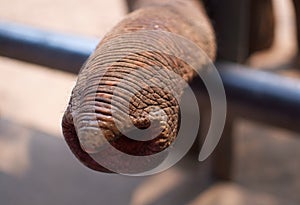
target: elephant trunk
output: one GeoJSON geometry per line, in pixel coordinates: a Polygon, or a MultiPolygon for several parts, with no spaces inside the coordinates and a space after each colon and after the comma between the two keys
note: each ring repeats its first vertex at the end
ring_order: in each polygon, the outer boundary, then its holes
{"type": "MultiPolygon", "coordinates": [[[[189,82],[196,76],[195,72],[192,67],[177,56],[179,55],[189,58],[193,65],[202,66],[208,64],[204,58],[196,58],[191,48],[173,38],[171,34],[187,39],[202,49],[210,59],[214,59],[216,50],[214,33],[211,26],[200,3],[192,0],[176,0],[154,1],[134,1],[139,9],[130,14],[105,36],[80,71],[76,85],[73,90],[69,104],[62,121],[63,133],[67,143],[77,158],[87,166],[98,171],[111,172],[96,161],[90,155],[100,155],[104,157],[110,154],[107,150],[110,145],[127,154],[137,156],[148,156],[159,152],[167,148],[175,140],[180,124],[180,110],[178,100],[183,93],[184,83],[180,81],[189,82]],[[135,139],[126,136],[135,135],[135,139]]],[[[126,162],[120,162],[117,157],[110,156],[111,163],[123,164],[127,166],[126,162]]]]}

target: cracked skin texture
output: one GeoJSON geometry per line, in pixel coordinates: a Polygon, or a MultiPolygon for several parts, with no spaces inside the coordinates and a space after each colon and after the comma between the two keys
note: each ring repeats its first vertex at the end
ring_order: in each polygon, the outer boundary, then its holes
{"type": "MultiPolygon", "coordinates": [[[[106,157],[112,163],[117,163],[122,167],[131,166],[130,162],[122,161],[116,156],[110,156],[110,152],[105,147],[101,141],[91,141],[87,132],[84,138],[78,139],[78,130],[95,126],[101,128],[107,141],[117,149],[125,153],[136,156],[148,156],[160,152],[170,146],[176,137],[180,123],[180,113],[178,103],[172,94],[164,88],[144,85],[143,89],[135,92],[129,102],[129,115],[134,126],[141,129],[146,129],[151,125],[149,115],[151,106],[157,106],[165,112],[168,120],[162,126],[160,117],[153,117],[152,125],[162,130],[158,136],[148,141],[140,141],[131,139],[125,136],[118,130],[112,117],[112,111],[115,107],[115,120],[122,120],[125,99],[129,92],[134,92],[134,84],[144,84],[144,78],[152,78],[151,67],[156,66],[161,69],[160,75],[156,76],[160,82],[164,83],[166,69],[174,72],[188,83],[195,77],[195,73],[191,67],[177,58],[166,53],[148,52],[131,53],[120,60],[114,61],[113,57],[123,53],[127,54],[129,48],[141,45],[137,42],[145,42],[146,47],[148,42],[154,41],[162,47],[176,47],[171,39],[162,38],[153,34],[153,36],[142,35],[129,41],[121,42],[114,40],[122,34],[139,31],[158,30],[174,33],[192,41],[206,53],[210,59],[214,59],[216,50],[214,33],[202,6],[198,1],[180,0],[167,0],[165,1],[154,1],[150,4],[143,5],[143,1],[136,1],[139,5],[139,9],[129,14],[104,37],[97,47],[92,57],[89,58],[79,74],[77,83],[72,93],[68,107],[65,112],[62,122],[63,134],[68,145],[75,156],[86,166],[96,171],[107,172],[112,172],[98,163],[88,154],[89,150],[93,150],[103,146],[102,150],[92,153],[102,157],[106,157]],[[138,68],[143,69],[143,75],[133,75],[129,77],[122,90],[116,91],[115,86],[119,85],[124,75],[129,73],[138,68]],[[109,65],[104,72],[101,65],[109,61],[109,65]],[[82,140],[90,140],[87,147],[81,145],[82,140]],[[91,125],[90,112],[96,116],[91,125]],[[117,104],[112,104],[113,96],[117,97],[117,104]],[[90,124],[84,124],[88,119],[90,124]],[[91,111],[87,111],[92,106],[91,111]],[[76,121],[74,118],[76,112],[76,121]]],[[[178,89],[175,81],[165,81],[165,86],[174,87],[175,91],[180,93],[182,89],[178,89]]],[[[190,52],[187,47],[175,48],[187,56],[190,52]]],[[[148,162],[146,161],[140,166],[145,167],[148,162]]],[[[122,126],[127,127],[127,123],[123,122],[122,126]]],[[[164,158],[156,160],[158,164],[164,158]]],[[[195,62],[202,65],[206,62],[195,62]]],[[[152,132],[150,128],[148,132],[150,136],[152,132]]]]}

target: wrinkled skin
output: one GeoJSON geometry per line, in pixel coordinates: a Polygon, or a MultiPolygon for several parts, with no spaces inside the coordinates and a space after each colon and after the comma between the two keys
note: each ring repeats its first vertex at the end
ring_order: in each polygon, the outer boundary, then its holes
{"type": "MultiPolygon", "coordinates": [[[[214,59],[216,50],[214,34],[212,28],[200,3],[195,1],[179,0],[167,0],[163,1],[153,1],[144,5],[143,1],[137,1],[139,9],[130,14],[111,31],[105,37],[97,47],[93,55],[86,63],[79,74],[77,83],[72,92],[69,104],[65,112],[62,123],[64,138],[74,154],[82,163],[92,169],[103,172],[111,172],[96,162],[90,155],[107,156],[111,163],[118,163],[125,167],[130,165],[114,156],[110,156],[111,154],[101,140],[94,140],[93,133],[95,127],[101,128],[104,136],[116,149],[128,154],[138,156],[148,156],[166,149],[175,139],[180,123],[179,108],[178,103],[172,94],[163,88],[144,85],[144,78],[150,78],[154,75],[149,68],[155,66],[159,67],[163,73],[155,76],[158,80],[181,94],[180,84],[176,86],[176,82],[170,81],[164,82],[164,71],[171,70],[183,78],[186,82],[190,82],[196,75],[190,66],[173,56],[154,52],[131,53],[127,55],[128,49],[139,45],[133,38],[131,44],[127,42],[116,42],[115,37],[121,34],[139,31],[154,30],[168,31],[188,39],[204,50],[210,59],[214,59]],[[143,86],[143,90],[136,91],[130,100],[129,107],[130,120],[135,127],[146,130],[150,125],[149,115],[153,106],[157,106],[165,112],[168,120],[164,124],[159,116],[153,115],[151,120],[154,128],[146,132],[148,136],[154,135],[155,129],[162,130],[156,138],[146,141],[131,140],[118,130],[112,116],[112,111],[117,121],[123,118],[124,98],[135,90],[135,83],[143,86]],[[138,69],[143,69],[143,76],[130,75],[122,90],[117,91],[115,86],[119,85],[124,75],[138,69]],[[122,54],[127,54],[116,62],[113,58],[122,54]],[[112,97],[117,97],[117,104],[112,104],[112,97]],[[104,72],[103,65],[108,62],[104,72]]],[[[158,36],[137,36],[137,40],[147,43],[153,41],[162,47],[176,47],[170,39],[162,39],[158,36]]],[[[189,52],[188,48],[181,47],[176,49],[188,56],[189,52]]],[[[130,125],[123,121],[122,127],[130,131],[130,125]]],[[[196,62],[202,64],[206,62],[196,62]]]]}

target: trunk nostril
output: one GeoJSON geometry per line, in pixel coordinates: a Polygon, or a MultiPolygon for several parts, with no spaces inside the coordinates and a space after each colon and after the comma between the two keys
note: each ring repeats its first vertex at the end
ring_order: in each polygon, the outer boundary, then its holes
{"type": "Polygon", "coordinates": [[[146,129],[150,127],[151,123],[150,119],[147,117],[142,117],[144,118],[139,118],[135,120],[133,120],[133,122],[134,126],[135,126],[140,129],[146,129]]]}

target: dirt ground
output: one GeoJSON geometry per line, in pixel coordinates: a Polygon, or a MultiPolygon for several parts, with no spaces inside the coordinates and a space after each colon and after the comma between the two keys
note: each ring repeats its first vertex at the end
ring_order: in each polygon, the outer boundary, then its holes
{"type": "MultiPolygon", "coordinates": [[[[176,204],[237,205],[279,205],[283,204],[294,205],[300,204],[300,139],[298,134],[273,127],[269,127],[240,119],[234,131],[235,149],[234,181],[230,182],[219,182],[207,188],[208,181],[206,163],[191,161],[187,169],[180,165],[174,167],[163,173],[154,176],[144,177],[129,177],[97,173],[82,166],[70,152],[62,138],[60,122],[72,88],[76,80],[76,76],[71,74],[6,58],[0,56],[0,204],[75,204],[130,204],[135,205],[148,204],[176,204]]],[[[53,0],[0,0],[0,21],[12,21],[45,29],[100,38],[126,14],[125,2],[121,0],[93,0],[89,1],[77,0],[67,0],[63,1],[53,0]]],[[[295,50],[294,44],[286,40],[292,38],[293,26],[290,21],[281,18],[284,32],[277,35],[278,40],[273,51],[283,58],[276,58],[282,61],[293,54],[295,50]],[[286,49],[277,49],[281,46],[286,49]]],[[[270,54],[260,54],[253,57],[249,62],[253,65],[264,67],[270,60],[270,54]]],[[[285,0],[275,0],[278,8],[283,9],[285,0]]]]}

